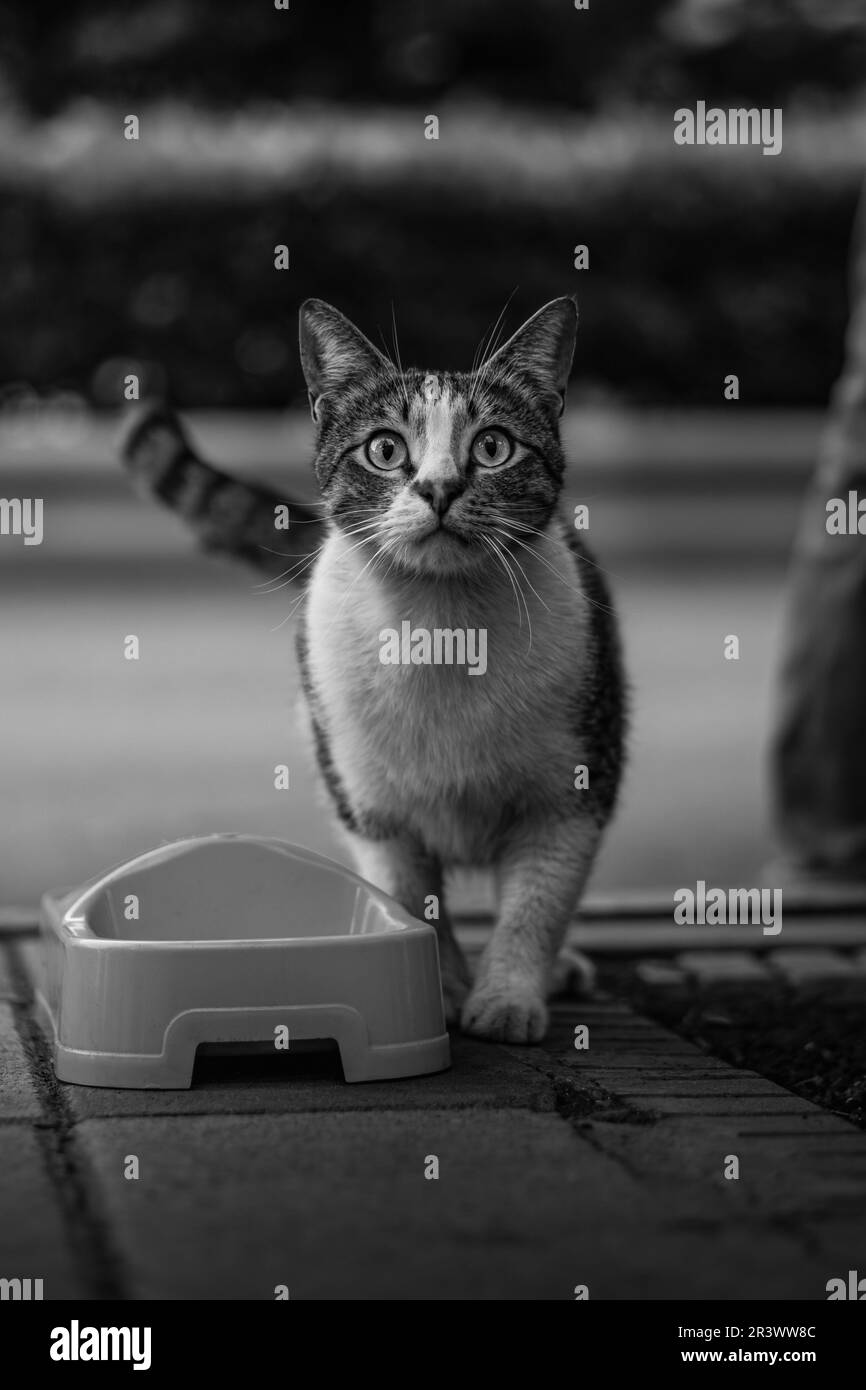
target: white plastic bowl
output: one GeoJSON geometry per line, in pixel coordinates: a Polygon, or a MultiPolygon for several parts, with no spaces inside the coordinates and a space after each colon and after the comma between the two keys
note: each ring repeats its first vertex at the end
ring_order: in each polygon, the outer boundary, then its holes
{"type": "Polygon", "coordinates": [[[221,834],[170,843],[124,864],[84,888],[64,895],[46,894],[42,902],[43,976],[37,998],[54,1034],[55,1071],[59,1079],[80,1084],[137,1088],[189,1088],[198,1045],[278,1042],[315,1039],[336,1039],[347,1082],[402,1077],[443,1070],[450,1065],[434,926],[411,917],[396,901],[333,861],[277,839],[221,834]]]}

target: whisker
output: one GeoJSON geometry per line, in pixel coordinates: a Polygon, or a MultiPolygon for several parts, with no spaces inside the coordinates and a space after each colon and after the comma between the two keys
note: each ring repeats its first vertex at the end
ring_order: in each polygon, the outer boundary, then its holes
{"type": "Polygon", "coordinates": [[[297,610],[306,597],[306,590],[297,597],[288,615],[279,623],[274,627],[269,630],[274,633],[279,630],[294,617],[297,610]]]}
{"type": "MultiPolygon", "coordinates": [[[[314,517],[310,518],[290,518],[290,527],[287,529],[293,529],[297,526],[306,525],[322,525],[323,521],[323,517],[314,517]]],[[[325,503],[321,501],[315,502],[303,502],[304,509],[310,509],[314,506],[324,508],[325,503]]],[[[293,504],[287,504],[289,507],[293,504]]]]}
{"type": "Polygon", "coordinates": [[[266,587],[262,584],[254,586],[254,596],[264,596],[275,593],[298,582],[302,574],[313,564],[319,553],[318,551],[272,581],[267,581],[272,587],[266,587]],[[283,581],[277,583],[277,579],[283,581]]]}
{"type": "Polygon", "coordinates": [[[517,590],[512,576],[503,562],[502,556],[500,552],[494,544],[492,538],[482,533],[481,538],[482,542],[489,548],[496,561],[500,564],[510,581],[515,601],[518,617],[519,629],[522,630],[523,616],[520,606],[517,590]]]}
{"type": "Polygon", "coordinates": [[[366,563],[348,586],[344,594],[333,621],[340,615],[351,592],[360,579],[370,566],[375,563],[379,556],[386,552],[389,544],[385,542],[366,563]]]}
{"type": "MultiPolygon", "coordinates": [[[[497,518],[506,525],[519,526],[521,530],[543,538],[546,533],[512,517],[506,518],[497,514],[497,518]]],[[[628,583],[623,577],[605,568],[586,555],[580,554],[577,558],[602,572],[619,583],[628,583]]],[[[499,502],[499,508],[510,504],[499,502]]]]}
{"type": "MultiPolygon", "coordinates": [[[[523,587],[520,582],[519,576],[515,575],[515,580],[526,613],[529,637],[529,641],[528,650],[531,650],[532,642],[532,631],[531,616],[529,607],[523,587]]],[[[503,561],[511,570],[512,562],[516,558],[508,555],[504,547],[500,545],[503,561]]],[[[495,545],[500,543],[494,542],[495,545]]]]}
{"type": "MultiPolygon", "coordinates": [[[[548,605],[532,584],[523,566],[516,555],[512,555],[511,558],[518,567],[523,575],[529,588],[535,595],[546,611],[552,612],[548,605]]],[[[508,539],[517,541],[517,538],[509,535],[507,531],[502,530],[499,528],[494,528],[498,534],[503,535],[508,539]]],[[[537,552],[531,551],[532,555],[537,552]]],[[[524,548],[530,549],[528,546],[524,548]]]]}
{"type": "MultiPolygon", "coordinates": [[[[368,567],[386,550],[387,546],[383,545],[366,564],[349,587],[338,610],[338,614],[331,620],[332,623],[341,611],[351,589],[368,567]]],[[[295,602],[289,614],[270,631],[277,631],[293,618],[300,603],[307,597],[304,591],[295,602]]],[[[350,554],[368,541],[370,537],[365,537],[343,554],[350,554]]]]}
{"type": "Polygon", "coordinates": [[[408,418],[410,407],[408,391],[403,370],[399,346],[396,324],[396,319],[393,300],[392,299],[391,304],[392,328],[394,346],[406,410],[408,418]]]}
{"type": "Polygon", "coordinates": [[[581,597],[586,603],[597,608],[601,611],[613,615],[614,609],[593,599],[584,592],[582,588],[569,584],[562,574],[536,549],[528,545],[515,535],[509,538],[516,544],[527,550],[533,555],[553,573],[567,589],[581,597]]]}
{"type": "Polygon", "coordinates": [[[489,366],[499,345],[499,336],[502,330],[505,315],[512,299],[517,291],[516,285],[507,298],[484,345],[482,360],[480,366],[476,369],[473,358],[473,380],[469,395],[470,406],[474,401],[478,389],[490,376],[489,366]]]}
{"type": "MultiPolygon", "coordinates": [[[[298,581],[300,574],[317,558],[324,546],[324,542],[315,551],[299,558],[297,562],[281,574],[254,586],[255,591],[261,594],[273,593],[298,581]],[[279,583],[279,579],[285,582],[279,583]]],[[[342,533],[349,537],[358,535],[362,532],[375,531],[379,522],[369,522],[342,533]]],[[[369,536],[364,536],[357,546],[350,547],[350,551],[360,547],[369,536]]]]}
{"type": "MultiPolygon", "coordinates": [[[[527,601],[519,582],[514,575],[507,557],[501,545],[488,535],[487,539],[494,551],[499,557],[515,587],[515,591],[522,600],[527,619],[529,639],[527,651],[531,651],[532,641],[532,632],[531,617],[527,601]]],[[[519,625],[522,629],[522,618],[519,625]]]]}
{"type": "Polygon", "coordinates": [[[384,354],[391,366],[394,368],[395,372],[398,370],[396,362],[394,361],[388,348],[384,333],[380,325],[378,327],[379,335],[382,343],[384,354]]]}
{"type": "Polygon", "coordinates": [[[495,351],[501,334],[505,315],[518,287],[514,286],[502,307],[484,346],[484,352],[481,363],[482,368],[489,360],[495,351]]]}

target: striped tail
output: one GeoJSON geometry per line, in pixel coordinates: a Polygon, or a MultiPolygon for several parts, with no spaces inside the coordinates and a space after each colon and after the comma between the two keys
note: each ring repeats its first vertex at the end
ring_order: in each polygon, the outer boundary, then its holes
{"type": "Polygon", "coordinates": [[[321,545],[326,530],[311,508],[290,501],[264,485],[244,483],[202,461],[195,453],[173,411],[163,403],[144,402],[128,416],[120,444],[121,458],[139,493],[157,498],[189,524],[203,550],[236,558],[267,574],[281,575],[321,545]],[[290,529],[275,529],[276,507],[289,507],[290,529]]]}

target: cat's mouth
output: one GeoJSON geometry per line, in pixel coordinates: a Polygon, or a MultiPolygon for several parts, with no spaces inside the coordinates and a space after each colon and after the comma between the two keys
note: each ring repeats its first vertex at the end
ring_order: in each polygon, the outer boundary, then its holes
{"type": "Polygon", "coordinates": [[[421,573],[444,575],[463,573],[477,565],[477,547],[473,547],[470,537],[437,519],[405,538],[404,562],[411,568],[421,573]]]}
{"type": "Polygon", "coordinates": [[[414,537],[416,543],[424,545],[437,544],[441,545],[454,542],[464,547],[469,544],[468,538],[440,518],[431,523],[428,528],[414,537]]]}

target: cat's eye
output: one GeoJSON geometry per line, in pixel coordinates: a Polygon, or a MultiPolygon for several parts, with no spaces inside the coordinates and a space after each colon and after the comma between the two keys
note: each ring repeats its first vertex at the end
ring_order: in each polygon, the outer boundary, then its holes
{"type": "Polygon", "coordinates": [[[365,453],[368,460],[374,467],[384,471],[390,471],[400,467],[405,463],[408,455],[407,445],[399,435],[381,431],[370,438],[365,447],[365,453]]]}
{"type": "Polygon", "coordinates": [[[513,447],[512,441],[506,433],[499,429],[489,429],[481,432],[477,435],[471,446],[471,455],[473,460],[482,467],[496,467],[508,461],[512,455],[513,447]]]}

